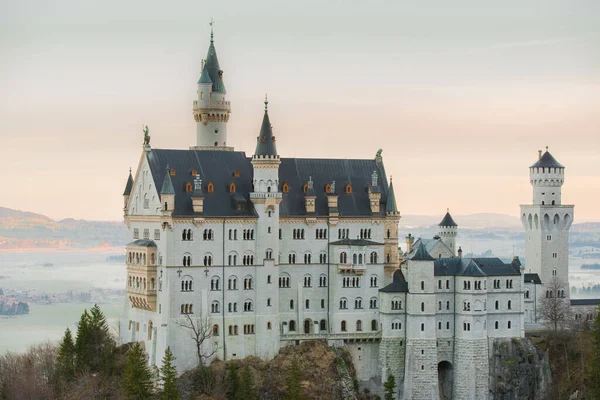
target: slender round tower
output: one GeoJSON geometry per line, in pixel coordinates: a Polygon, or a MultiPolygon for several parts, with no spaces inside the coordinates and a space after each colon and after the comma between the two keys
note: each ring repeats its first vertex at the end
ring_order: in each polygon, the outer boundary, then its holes
{"type": "Polygon", "coordinates": [[[223,79],[223,72],[220,68],[214,44],[214,35],[211,22],[211,39],[206,60],[202,62],[202,70],[200,78],[198,82],[197,99],[193,104],[193,114],[197,125],[196,146],[191,149],[216,150],[232,150],[232,148],[227,146],[227,124],[231,111],[230,102],[226,100],[226,91],[223,79]]]}
{"type": "Polygon", "coordinates": [[[451,216],[448,209],[447,212],[443,219],[438,225],[439,231],[439,235],[442,241],[448,248],[452,253],[452,257],[456,256],[456,242],[457,230],[458,226],[451,216]]]}

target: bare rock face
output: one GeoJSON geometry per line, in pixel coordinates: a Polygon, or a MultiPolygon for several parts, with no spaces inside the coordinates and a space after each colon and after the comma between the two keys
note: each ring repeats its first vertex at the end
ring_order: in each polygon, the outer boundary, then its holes
{"type": "Polygon", "coordinates": [[[493,340],[490,344],[490,382],[489,386],[490,392],[489,398],[495,400],[520,400],[524,399],[539,400],[547,399],[550,393],[552,381],[550,367],[547,354],[538,350],[527,337],[520,339],[501,339],[493,340]]]}

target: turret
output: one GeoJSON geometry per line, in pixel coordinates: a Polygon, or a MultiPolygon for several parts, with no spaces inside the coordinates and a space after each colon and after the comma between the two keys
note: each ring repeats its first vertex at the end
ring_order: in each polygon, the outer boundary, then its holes
{"type": "Polygon", "coordinates": [[[161,202],[162,206],[162,211],[163,215],[171,215],[174,210],[175,193],[171,178],[171,171],[168,165],[166,171],[165,177],[163,183],[160,193],[161,202]]]}
{"type": "Polygon", "coordinates": [[[198,96],[193,105],[193,112],[197,127],[196,146],[191,149],[230,150],[233,148],[227,147],[227,124],[231,111],[230,102],[226,100],[226,91],[223,79],[223,72],[220,68],[214,43],[214,34],[211,26],[211,39],[206,59],[202,63],[202,68],[197,90],[198,96]]]}
{"type": "Polygon", "coordinates": [[[129,200],[133,186],[133,180],[131,171],[130,167],[129,175],[124,192],[123,191],[124,203],[124,210],[126,210],[129,200]]]}
{"type": "Polygon", "coordinates": [[[543,155],[541,150],[538,151],[538,161],[530,167],[530,182],[533,187],[533,205],[561,205],[561,189],[564,182],[564,171],[565,167],[561,164],[551,155],[546,146],[546,151],[543,155]]]}
{"type": "Polygon", "coordinates": [[[439,235],[442,241],[448,248],[452,253],[454,257],[456,253],[456,247],[457,225],[451,216],[448,209],[447,212],[443,219],[438,225],[439,231],[439,235]]]}

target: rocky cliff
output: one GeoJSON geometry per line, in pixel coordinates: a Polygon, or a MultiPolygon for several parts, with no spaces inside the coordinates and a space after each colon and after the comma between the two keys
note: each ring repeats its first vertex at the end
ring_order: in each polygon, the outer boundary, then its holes
{"type": "Polygon", "coordinates": [[[548,398],[551,390],[552,380],[550,366],[547,353],[541,351],[533,345],[528,338],[521,339],[509,339],[495,340],[490,343],[490,360],[489,364],[490,378],[489,388],[490,392],[489,398],[495,400],[514,400],[521,399],[542,400],[548,398]]]}

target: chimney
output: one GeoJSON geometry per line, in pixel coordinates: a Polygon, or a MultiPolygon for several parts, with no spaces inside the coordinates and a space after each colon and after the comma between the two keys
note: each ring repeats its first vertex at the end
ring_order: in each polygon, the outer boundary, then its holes
{"type": "Polygon", "coordinates": [[[538,160],[541,159],[542,155],[542,150],[538,150],[538,160]]]}
{"type": "Polygon", "coordinates": [[[461,258],[462,258],[462,254],[463,252],[461,247],[459,247],[458,252],[458,257],[461,258]]]}
{"type": "Polygon", "coordinates": [[[405,238],[406,246],[406,252],[407,254],[411,252],[412,250],[413,245],[414,241],[414,237],[409,233],[407,237],[405,238]]]}

